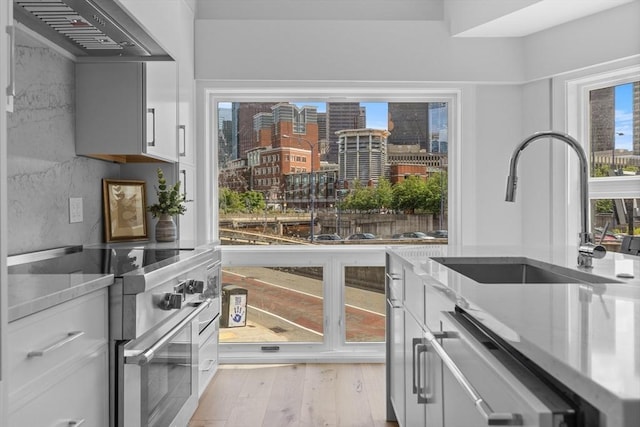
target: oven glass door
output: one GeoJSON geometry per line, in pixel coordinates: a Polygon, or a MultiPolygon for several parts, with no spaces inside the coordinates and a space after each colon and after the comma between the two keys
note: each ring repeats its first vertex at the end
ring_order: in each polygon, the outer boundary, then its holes
{"type": "Polygon", "coordinates": [[[195,309],[190,309],[189,314],[170,328],[161,328],[148,336],[127,343],[124,347],[124,374],[121,404],[123,408],[123,425],[128,427],[144,426],[155,427],[172,425],[182,419],[187,421],[197,405],[198,347],[198,315],[210,304],[206,303],[195,309]]]}

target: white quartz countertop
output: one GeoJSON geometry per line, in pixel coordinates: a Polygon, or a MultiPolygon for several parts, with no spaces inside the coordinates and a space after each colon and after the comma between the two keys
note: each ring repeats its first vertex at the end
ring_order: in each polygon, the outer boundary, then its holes
{"type": "Polygon", "coordinates": [[[56,305],[111,285],[114,280],[114,275],[92,274],[10,274],[8,278],[8,320],[11,322],[56,305]]]}
{"type": "Polygon", "coordinates": [[[433,260],[434,257],[457,256],[472,257],[521,256],[558,265],[576,270],[577,249],[572,248],[467,247],[461,248],[443,245],[423,245],[419,246],[389,247],[388,252],[398,255],[414,272],[422,276],[425,285],[447,290],[447,294],[469,313],[541,367],[606,414],[608,426],[622,425],[621,420],[640,420],[640,257],[609,252],[604,259],[593,260],[592,274],[611,279],[610,283],[590,285],[582,283],[524,284],[483,284],[468,278],[433,260]],[[634,278],[622,278],[615,276],[621,272],[633,274],[634,278]]]}

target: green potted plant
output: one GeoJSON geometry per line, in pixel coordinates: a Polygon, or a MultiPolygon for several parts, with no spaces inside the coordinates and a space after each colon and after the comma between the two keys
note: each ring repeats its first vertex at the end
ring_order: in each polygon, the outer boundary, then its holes
{"type": "Polygon", "coordinates": [[[173,216],[185,214],[186,209],[185,202],[187,201],[184,193],[180,192],[180,181],[177,181],[173,186],[169,186],[166,181],[162,169],[158,168],[157,171],[158,183],[155,187],[158,201],[147,208],[154,218],[159,218],[156,227],[156,241],[163,242],[168,242],[175,241],[177,237],[176,226],[173,216]]]}

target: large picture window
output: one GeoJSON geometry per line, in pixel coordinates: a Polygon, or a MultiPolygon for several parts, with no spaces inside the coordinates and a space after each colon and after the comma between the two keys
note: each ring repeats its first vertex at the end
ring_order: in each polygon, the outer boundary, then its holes
{"type": "Polygon", "coordinates": [[[402,240],[446,244],[448,240],[448,208],[449,102],[434,98],[419,102],[354,102],[284,101],[263,102],[229,101],[216,103],[218,130],[219,233],[223,245],[230,242],[281,244],[301,243],[330,244],[339,241],[345,243],[381,243],[402,240]]]}

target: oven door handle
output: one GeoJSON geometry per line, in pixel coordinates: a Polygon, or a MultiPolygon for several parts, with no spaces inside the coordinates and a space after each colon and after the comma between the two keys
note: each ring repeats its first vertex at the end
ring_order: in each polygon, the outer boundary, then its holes
{"type": "Polygon", "coordinates": [[[177,335],[190,323],[204,311],[211,303],[212,299],[207,299],[202,302],[187,316],[169,331],[148,348],[136,355],[125,357],[125,364],[136,364],[141,366],[146,364],[152,360],[155,353],[177,335]]]}

